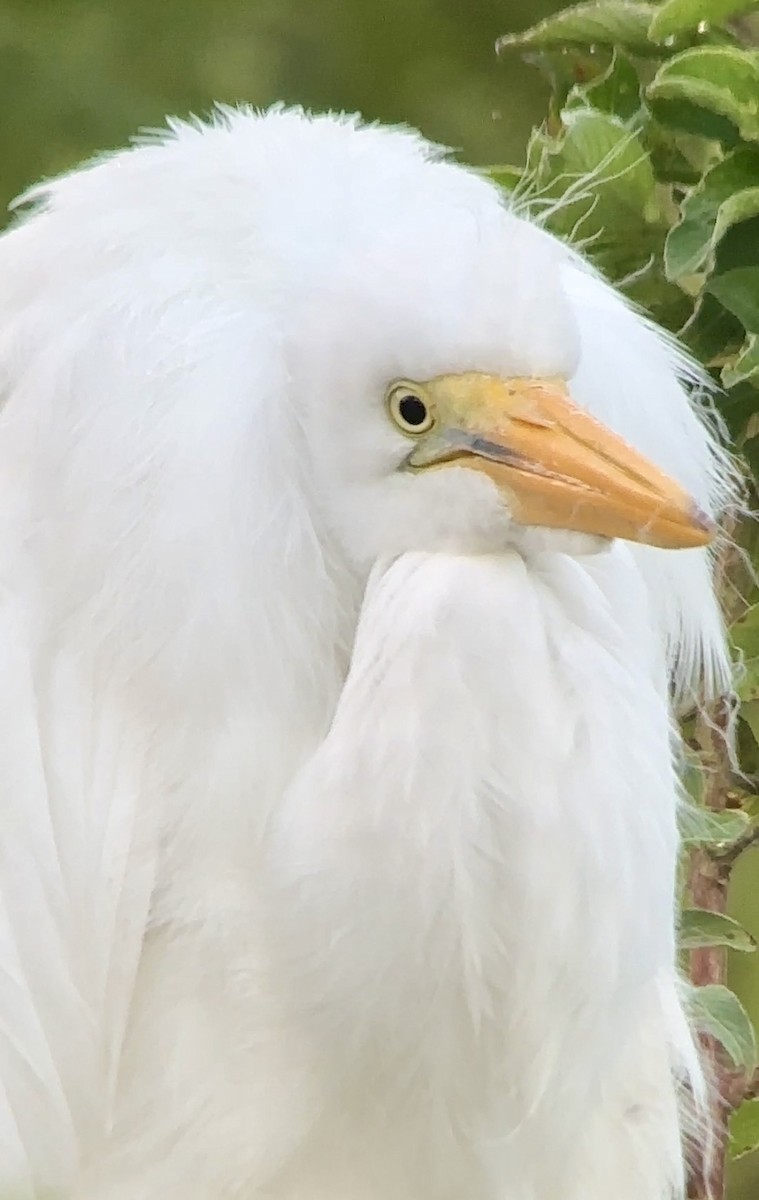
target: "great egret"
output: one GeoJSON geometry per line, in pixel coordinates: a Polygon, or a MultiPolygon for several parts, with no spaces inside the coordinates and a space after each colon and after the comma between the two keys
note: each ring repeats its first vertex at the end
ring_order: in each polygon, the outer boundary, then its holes
{"type": "Polygon", "coordinates": [[[721,684],[728,668],[706,546],[730,488],[730,466],[688,394],[696,378],[675,350],[571,251],[507,207],[493,186],[411,132],[281,109],[220,111],[210,123],[184,123],[29,193],[27,214],[0,242],[0,485],[2,492],[0,983],[0,1192],[17,1200],[610,1200],[661,1200],[682,1188],[680,1092],[699,1093],[698,1066],[679,997],[673,944],[677,785],[669,690],[721,684]]]}

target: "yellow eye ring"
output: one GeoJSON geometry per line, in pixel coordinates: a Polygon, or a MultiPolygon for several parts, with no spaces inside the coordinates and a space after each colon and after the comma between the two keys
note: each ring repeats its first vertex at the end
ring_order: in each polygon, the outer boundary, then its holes
{"type": "Polygon", "coordinates": [[[434,423],[434,417],[429,405],[420,393],[419,387],[411,383],[401,382],[393,385],[388,393],[387,400],[388,410],[393,421],[404,434],[416,436],[426,433],[434,423]]]}

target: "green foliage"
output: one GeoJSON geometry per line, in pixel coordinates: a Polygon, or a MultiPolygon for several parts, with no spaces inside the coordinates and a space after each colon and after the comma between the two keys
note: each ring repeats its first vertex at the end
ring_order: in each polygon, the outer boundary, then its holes
{"type": "Polygon", "coordinates": [[[471,5],[452,0],[317,0],[102,0],[0,0],[0,219],[12,198],[39,178],[68,169],[90,155],[125,144],[140,128],[162,126],[166,115],[207,114],[214,101],[265,106],[281,101],[322,109],[362,111],[368,119],[419,126],[431,139],[465,149],[468,161],[485,162],[520,152],[541,104],[541,79],[529,65],[514,60],[506,76],[491,47],[506,26],[540,17],[562,0],[476,0],[471,5]]]}
{"type": "Polygon", "coordinates": [[[742,1104],[732,1115],[729,1127],[731,1155],[736,1159],[759,1148],[759,1099],[750,1099],[742,1104]]]}
{"type": "Polygon", "coordinates": [[[734,918],[710,910],[685,908],[681,913],[679,935],[679,942],[681,950],[689,950],[707,946],[724,946],[740,952],[753,952],[756,948],[756,941],[734,918]]]}
{"type": "Polygon", "coordinates": [[[670,280],[677,281],[702,270],[713,272],[717,247],[724,236],[732,227],[759,215],[759,189],[755,182],[759,177],[759,151],[750,146],[734,150],[714,164],[689,191],[681,203],[679,219],[667,235],[665,246],[665,271],[670,280]]]}
{"type": "MultiPolygon", "coordinates": [[[[500,166],[493,176],[524,199],[550,230],[583,246],[608,275],[701,358],[725,390],[716,398],[731,432],[749,462],[759,461],[759,224],[759,53],[738,36],[729,20],[755,5],[743,0],[667,0],[662,4],[626,3],[622,0],[600,0],[569,8],[499,43],[500,52],[527,51],[548,77],[553,90],[549,119],[532,135],[524,168],[500,166]]],[[[741,648],[740,640],[754,616],[739,619],[734,633],[746,660],[742,695],[745,700],[759,699],[759,647],[741,648]]]]}
{"type": "Polygon", "coordinates": [[[759,54],[743,46],[721,22],[748,6],[735,0],[670,0],[662,6],[610,0],[564,10],[523,33],[500,39],[499,50],[528,50],[549,77],[554,91],[550,120],[532,136],[524,173],[502,167],[498,176],[535,198],[546,225],[559,235],[581,241],[607,273],[708,362],[721,370],[720,382],[729,387],[759,379],[759,292],[749,267],[759,269],[759,54]]]}
{"type": "Polygon", "coordinates": [[[738,680],[739,697],[744,703],[759,700],[759,604],[754,604],[742,616],[733,622],[731,629],[731,637],[736,655],[742,665],[738,680]]]}
{"type": "Polygon", "coordinates": [[[668,38],[697,29],[701,22],[719,25],[731,18],[751,9],[755,6],[755,0],[668,0],[657,9],[653,17],[648,32],[652,41],[663,42],[668,38]]]}
{"type": "Polygon", "coordinates": [[[693,807],[682,810],[680,822],[681,836],[686,847],[707,847],[720,853],[728,850],[730,846],[745,836],[751,827],[752,823],[749,815],[740,809],[733,809],[715,812],[705,807],[693,807]]]}
{"type": "Polygon", "coordinates": [[[716,1038],[726,1050],[734,1065],[749,1074],[753,1073],[757,1066],[757,1043],[753,1026],[738,997],[726,987],[719,984],[709,984],[694,990],[691,997],[690,1014],[695,1027],[701,1032],[716,1038]]]}
{"type": "MultiPolygon", "coordinates": [[[[492,173],[554,233],[581,246],[618,286],[679,338],[713,375],[717,407],[745,463],[747,494],[756,506],[759,459],[759,51],[759,23],[744,14],[759,7],[756,0],[665,0],[660,4],[601,0],[574,6],[498,43],[501,54],[524,52],[541,68],[551,87],[550,115],[531,138],[523,168],[501,166],[492,173]]],[[[691,801],[679,815],[684,848],[685,905],[680,919],[680,945],[685,959],[709,963],[692,994],[692,1019],[709,1044],[723,1047],[713,1060],[731,1096],[730,1147],[737,1158],[759,1147],[759,1077],[755,1029],[739,997],[714,978],[725,978],[726,951],[755,951],[755,938],[724,911],[724,889],[736,858],[759,840],[759,540],[753,524],[744,520],[736,528],[742,552],[720,551],[720,578],[738,669],[737,764],[714,735],[716,709],[705,715],[686,714],[683,727],[687,756],[685,782],[691,801]],[[690,898],[690,888],[715,905],[706,909],[690,898]],[[707,884],[695,891],[696,876],[707,884]]]]}
{"type": "Polygon", "coordinates": [[[620,46],[643,53],[655,52],[649,37],[650,25],[658,10],[655,4],[629,2],[625,0],[602,0],[571,7],[551,16],[525,32],[505,35],[496,43],[499,52],[510,48],[545,51],[601,46],[610,47],[620,46]]]}
{"type": "MultiPolygon", "coordinates": [[[[662,63],[646,90],[647,99],[654,107],[658,101],[680,102],[683,111],[694,109],[725,118],[731,127],[722,140],[733,142],[738,136],[753,141],[759,139],[759,58],[752,53],[727,45],[692,48],[662,63]]],[[[686,131],[700,132],[699,120],[709,119],[695,111],[685,124],[686,131]]],[[[672,120],[672,107],[669,111],[669,121],[677,129],[680,123],[672,120]]],[[[711,135],[715,127],[710,123],[702,127],[711,135]]]]}

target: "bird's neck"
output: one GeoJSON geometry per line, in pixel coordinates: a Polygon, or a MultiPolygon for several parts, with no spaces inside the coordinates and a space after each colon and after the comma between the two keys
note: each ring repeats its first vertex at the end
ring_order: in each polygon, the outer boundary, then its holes
{"type": "Polygon", "coordinates": [[[264,857],[264,873],[276,898],[277,945],[283,952],[281,989],[316,1042],[330,1047],[332,1070],[392,1083],[404,1063],[463,1108],[499,1094],[514,1120],[555,1095],[557,1104],[590,1090],[599,1061],[614,1052],[629,1013],[626,1003],[648,987],[673,954],[671,901],[676,843],[668,716],[639,645],[628,641],[598,581],[564,555],[529,565],[513,554],[496,557],[409,556],[368,587],[347,678],[325,741],[279,800],[264,857]],[[508,1048],[509,1078],[497,1074],[508,1048]]]}

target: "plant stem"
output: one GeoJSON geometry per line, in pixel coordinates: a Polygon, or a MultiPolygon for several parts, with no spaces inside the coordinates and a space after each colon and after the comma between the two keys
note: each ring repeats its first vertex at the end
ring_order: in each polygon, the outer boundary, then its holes
{"type": "MultiPolygon", "coordinates": [[[[713,1142],[708,1155],[704,1155],[691,1184],[692,1200],[725,1200],[727,1125],[733,1103],[734,1073],[721,1045],[712,1037],[700,1035],[705,1069],[712,1083],[711,1128],[713,1142]]],[[[706,777],[705,804],[713,811],[724,811],[731,780],[729,729],[732,712],[729,698],[722,697],[698,717],[696,732],[706,777]]],[[[698,848],[691,855],[689,879],[692,902],[696,907],[722,914],[726,913],[731,863],[698,848]]],[[[703,947],[690,952],[690,978],[695,985],[725,984],[727,972],[727,955],[724,947],[703,947]]]]}
{"type": "MultiPolygon", "coordinates": [[[[745,1096],[748,1081],[736,1073],[721,1044],[708,1035],[700,1035],[705,1070],[712,1088],[710,1143],[690,1181],[689,1195],[694,1200],[724,1200],[726,1191],[726,1157],[729,1115],[745,1096]]],[[[731,729],[733,718],[733,702],[731,696],[722,696],[700,711],[696,722],[695,735],[705,779],[704,804],[712,811],[725,811],[732,784],[731,729]]],[[[737,855],[717,855],[702,848],[692,851],[689,867],[689,888],[693,906],[721,914],[726,912],[731,871],[737,855]]],[[[728,520],[724,541],[715,566],[715,586],[722,600],[726,618],[732,619],[736,601],[733,576],[739,568],[740,559],[734,542],[735,520],[728,520]]],[[[691,951],[690,977],[693,985],[725,984],[727,979],[727,950],[723,947],[703,947],[691,951]]]]}

